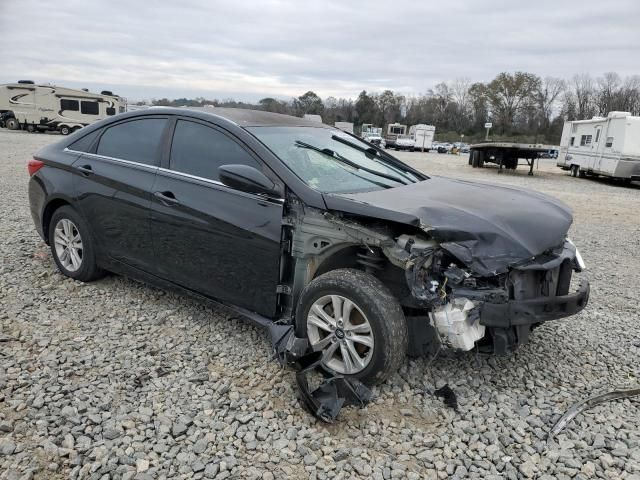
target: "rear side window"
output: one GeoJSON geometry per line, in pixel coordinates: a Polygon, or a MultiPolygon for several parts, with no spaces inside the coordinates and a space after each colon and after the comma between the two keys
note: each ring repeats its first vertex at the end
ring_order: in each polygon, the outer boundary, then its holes
{"type": "Polygon", "coordinates": [[[106,129],[99,142],[96,153],[100,155],[156,166],[159,164],[159,147],[167,119],[148,118],[121,123],[106,129]]]}
{"type": "Polygon", "coordinates": [[[77,100],[61,99],[60,102],[60,106],[61,110],[65,111],[78,111],[79,109],[79,103],[77,100]]]}
{"type": "Polygon", "coordinates": [[[171,169],[177,171],[212,180],[219,180],[218,173],[218,166],[232,164],[244,164],[260,169],[260,165],[241,147],[234,141],[221,132],[201,124],[183,120],[179,120],[176,125],[171,151],[171,169]]]}
{"type": "Polygon", "coordinates": [[[68,149],[79,152],[91,153],[91,149],[101,130],[99,129],[86,135],[68,146],[68,149]]]}
{"type": "Polygon", "coordinates": [[[92,101],[82,101],[81,104],[81,113],[83,114],[94,115],[98,115],[99,113],[99,106],[98,102],[92,101]]]}

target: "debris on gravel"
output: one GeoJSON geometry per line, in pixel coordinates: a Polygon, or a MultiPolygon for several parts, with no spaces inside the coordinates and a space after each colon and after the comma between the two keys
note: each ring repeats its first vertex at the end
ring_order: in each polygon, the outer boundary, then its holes
{"type": "Polygon", "coordinates": [[[513,185],[545,192],[562,199],[575,210],[575,223],[570,233],[587,263],[592,289],[589,307],[575,317],[545,324],[533,332],[530,343],[509,357],[477,357],[475,353],[442,353],[435,359],[408,359],[397,375],[375,390],[373,400],[363,409],[345,408],[334,425],[321,424],[304,411],[296,399],[292,372],[271,361],[271,346],[264,332],[218,306],[113,275],[87,285],[58,274],[46,246],[36,234],[29,211],[26,163],[38,148],[61,137],[53,134],[31,134],[0,129],[0,422],[0,479],[72,479],[239,478],[248,479],[441,478],[640,479],[640,402],[633,398],[602,404],[580,414],[552,442],[546,443],[547,433],[568,407],[581,399],[612,390],[630,388],[638,383],[640,283],[639,230],[640,188],[603,180],[571,178],[548,161],[542,161],[533,178],[518,170],[498,175],[494,168],[470,169],[464,156],[411,153],[398,155],[429,174],[513,185]],[[447,384],[456,395],[459,408],[456,413],[431,393],[447,384]]]}

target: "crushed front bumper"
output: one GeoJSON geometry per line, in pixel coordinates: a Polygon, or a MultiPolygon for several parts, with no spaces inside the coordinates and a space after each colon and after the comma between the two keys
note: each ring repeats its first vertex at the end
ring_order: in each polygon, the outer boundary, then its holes
{"type": "Polygon", "coordinates": [[[480,324],[485,325],[489,332],[491,340],[491,352],[497,355],[506,355],[514,351],[519,346],[527,342],[532,328],[544,322],[574,315],[584,309],[588,302],[590,290],[589,281],[583,280],[580,284],[578,290],[570,294],[554,296],[544,296],[523,300],[512,300],[502,303],[484,302],[480,308],[479,317],[480,324]]]}
{"type": "Polygon", "coordinates": [[[570,294],[559,296],[540,297],[524,300],[513,300],[503,303],[491,303],[485,302],[482,306],[480,312],[480,323],[488,327],[508,328],[513,326],[530,325],[574,315],[584,309],[588,302],[590,290],[588,281],[582,280],[577,291],[570,294]]]}

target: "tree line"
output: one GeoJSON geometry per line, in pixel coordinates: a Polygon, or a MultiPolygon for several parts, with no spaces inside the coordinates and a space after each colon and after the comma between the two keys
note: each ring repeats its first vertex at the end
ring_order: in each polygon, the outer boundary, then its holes
{"type": "Polygon", "coordinates": [[[152,101],[153,105],[176,106],[198,106],[211,105],[223,107],[249,108],[300,116],[307,114],[321,115],[324,123],[331,124],[338,121],[353,122],[357,131],[364,122],[382,126],[397,122],[408,125],[423,123],[436,126],[436,139],[443,141],[458,141],[463,134],[468,142],[477,141],[485,137],[485,123],[492,122],[491,139],[558,144],[565,120],[589,119],[595,116],[606,116],[609,111],[627,111],[640,116],[640,74],[623,78],[613,71],[595,79],[587,74],[576,75],[569,80],[553,77],[542,77],[526,72],[502,72],[489,82],[473,82],[466,77],[440,83],[422,95],[406,96],[388,89],[380,93],[361,92],[356,99],[328,97],[322,100],[313,90],[287,101],[270,97],[263,98],[255,104],[228,99],[222,100],[208,100],[202,97],[191,99],[184,98],[169,100],[165,98],[152,101]]]}

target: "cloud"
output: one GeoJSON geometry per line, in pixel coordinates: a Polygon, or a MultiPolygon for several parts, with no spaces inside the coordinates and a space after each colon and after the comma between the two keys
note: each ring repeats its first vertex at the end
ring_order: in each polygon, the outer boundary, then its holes
{"type": "Polygon", "coordinates": [[[584,71],[595,75],[614,70],[623,75],[639,73],[636,59],[639,40],[640,3],[634,0],[587,1],[573,0],[522,3],[504,0],[394,1],[351,1],[327,0],[311,2],[281,0],[211,1],[197,0],[134,2],[127,0],[59,0],[53,9],[49,0],[2,0],[0,7],[0,29],[4,43],[0,52],[0,83],[25,78],[74,86],[97,86],[137,98],[184,95],[255,100],[265,96],[292,97],[311,89],[322,96],[355,97],[361,89],[376,91],[388,88],[407,94],[423,93],[440,81],[463,77],[486,82],[502,71],[525,70],[541,75],[568,77],[584,71]]]}

